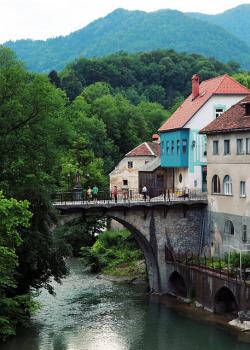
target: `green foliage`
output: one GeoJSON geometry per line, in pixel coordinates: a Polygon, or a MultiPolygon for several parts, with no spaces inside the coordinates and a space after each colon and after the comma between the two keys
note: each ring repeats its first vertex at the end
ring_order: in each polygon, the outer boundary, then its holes
{"type": "Polygon", "coordinates": [[[97,240],[93,247],[89,248],[83,247],[82,252],[83,257],[81,260],[84,264],[90,266],[92,272],[99,272],[119,275],[133,271],[133,274],[138,274],[138,269],[136,269],[136,263],[143,259],[143,255],[137,244],[133,238],[130,232],[126,231],[106,231],[99,235],[97,240]],[[123,268],[121,273],[120,267],[125,267],[125,272],[123,268]]]}
{"type": "Polygon", "coordinates": [[[83,220],[82,218],[77,219],[59,228],[54,232],[54,236],[56,241],[65,242],[68,246],[74,256],[80,256],[81,247],[85,247],[92,246],[96,240],[95,235],[100,234],[105,227],[105,221],[99,217],[90,217],[83,220]]]}
{"type": "Polygon", "coordinates": [[[28,209],[29,205],[27,201],[18,201],[13,198],[9,200],[4,197],[0,190],[0,339],[5,339],[10,335],[15,333],[16,328],[18,324],[27,325],[29,312],[35,310],[38,306],[33,300],[30,294],[15,295],[15,290],[17,286],[17,277],[18,257],[16,253],[16,248],[22,244],[22,240],[19,233],[21,227],[28,227],[30,218],[32,217],[32,213],[28,209]]]}
{"type": "MultiPolygon", "coordinates": [[[[230,266],[235,268],[240,267],[240,253],[235,251],[231,251],[233,252],[230,252],[230,266]]],[[[249,268],[250,266],[250,255],[246,253],[242,253],[241,256],[241,261],[243,270],[245,268],[249,268]]],[[[225,263],[227,264],[228,262],[228,253],[225,253],[224,258],[225,263]]]]}
{"type": "Polygon", "coordinates": [[[249,72],[248,72],[244,71],[246,72],[240,73],[233,75],[233,78],[241,84],[245,86],[249,89],[250,89],[250,76],[249,72]]]}
{"type": "Polygon", "coordinates": [[[244,41],[250,46],[249,30],[250,31],[249,21],[250,13],[250,8],[249,4],[243,4],[223,12],[215,15],[208,15],[200,13],[189,13],[189,15],[202,20],[219,25],[221,26],[234,35],[238,37],[244,41]]]}
{"type": "Polygon", "coordinates": [[[0,169],[0,185],[8,199],[13,197],[19,200],[28,200],[33,215],[30,221],[30,227],[22,226],[18,232],[22,242],[16,249],[15,253],[18,257],[18,276],[16,277],[17,285],[15,292],[18,296],[28,293],[31,287],[38,288],[45,286],[51,291],[50,279],[54,277],[58,281],[65,275],[66,269],[63,255],[66,251],[59,242],[53,241],[49,230],[51,223],[56,221],[56,213],[50,202],[49,191],[57,184],[59,174],[54,171],[60,164],[60,159],[71,136],[69,125],[65,117],[67,100],[64,93],[49,82],[47,77],[40,75],[32,75],[28,72],[23,63],[17,60],[15,55],[10,49],[0,46],[0,117],[1,121],[0,136],[0,152],[1,156],[0,169]]]}
{"type": "MultiPolygon", "coordinates": [[[[195,54],[179,53],[171,49],[159,50],[149,52],[146,54],[141,52],[132,54],[122,52],[101,58],[88,59],[81,57],[74,62],[67,65],[60,74],[62,90],[68,91],[63,81],[69,76],[80,83],[84,91],[82,95],[88,103],[92,103],[95,99],[110,95],[115,95],[120,93],[132,103],[135,105],[146,101],[160,104],[167,108],[171,107],[175,102],[176,97],[181,96],[186,97],[190,94],[191,88],[191,78],[195,71],[200,77],[202,81],[226,73],[230,75],[234,73],[238,73],[239,65],[235,62],[231,61],[226,65],[212,57],[206,58],[202,55],[195,54]],[[144,59],[147,55],[151,59],[144,59]],[[91,69],[94,64],[95,70],[91,69]]],[[[77,97],[79,93],[72,95],[72,90],[69,96],[72,100],[77,97]]]]}

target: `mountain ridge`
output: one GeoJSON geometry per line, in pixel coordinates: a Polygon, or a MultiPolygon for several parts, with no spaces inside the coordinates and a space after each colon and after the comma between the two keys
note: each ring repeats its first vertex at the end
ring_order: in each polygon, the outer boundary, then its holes
{"type": "Polygon", "coordinates": [[[9,41],[4,44],[16,52],[19,58],[27,63],[29,70],[42,73],[47,73],[52,70],[62,70],[66,64],[81,56],[88,58],[97,57],[102,57],[120,51],[124,51],[131,53],[142,51],[171,48],[179,52],[195,53],[202,54],[207,57],[213,57],[225,63],[231,60],[239,62],[243,68],[250,69],[250,48],[245,42],[215,23],[210,23],[206,20],[195,18],[191,15],[175,10],[163,9],[148,13],[143,11],[130,11],[122,9],[117,9],[111,13],[92,22],[85,27],[74,32],[66,36],[61,36],[44,41],[40,40],[19,40],[15,42],[9,41]]]}

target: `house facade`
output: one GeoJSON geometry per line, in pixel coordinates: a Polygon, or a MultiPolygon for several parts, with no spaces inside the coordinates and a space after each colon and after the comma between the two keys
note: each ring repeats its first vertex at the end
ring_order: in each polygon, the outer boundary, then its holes
{"type": "Polygon", "coordinates": [[[151,161],[151,162],[147,163],[138,169],[139,179],[139,190],[145,185],[148,189],[148,193],[151,198],[156,197],[165,193],[165,189],[171,187],[172,179],[172,174],[170,169],[166,169],[161,168],[161,158],[155,158],[157,159],[151,161]]]}
{"type": "Polygon", "coordinates": [[[229,108],[250,93],[248,89],[227,75],[220,76],[200,83],[198,74],[192,77],[192,93],[184,102],[161,127],[158,131],[161,136],[161,167],[171,169],[172,175],[172,189],[185,188],[193,189],[196,188],[207,192],[207,140],[205,134],[199,134],[200,130],[217,118],[229,108]]]}
{"type": "Polygon", "coordinates": [[[159,157],[159,136],[154,135],[154,142],[144,142],[134,149],[126,154],[125,156],[115,167],[109,174],[110,178],[110,190],[112,191],[115,185],[117,186],[118,194],[125,194],[129,191],[134,191],[138,192],[139,188],[138,173],[138,169],[144,165],[159,157]]]}
{"type": "Polygon", "coordinates": [[[207,167],[208,171],[207,175],[208,185],[208,243],[210,252],[212,256],[222,256],[226,251],[233,250],[233,247],[243,250],[250,249],[250,95],[233,106],[223,114],[200,131],[200,134],[207,136],[207,167]]]}

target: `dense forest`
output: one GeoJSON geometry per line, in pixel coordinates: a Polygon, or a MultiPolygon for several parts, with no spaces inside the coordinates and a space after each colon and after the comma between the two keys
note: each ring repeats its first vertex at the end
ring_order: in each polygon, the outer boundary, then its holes
{"type": "Polygon", "coordinates": [[[155,102],[160,104],[167,109],[171,108],[173,104],[187,97],[191,92],[191,78],[195,72],[200,76],[201,81],[225,74],[232,75],[239,72],[240,65],[232,60],[227,65],[213,58],[206,59],[203,55],[197,54],[178,53],[171,49],[164,50],[159,49],[151,52],[130,54],[123,52],[112,54],[106,57],[89,59],[81,57],[74,62],[67,64],[65,68],[59,73],[53,71],[49,75],[53,83],[62,88],[67,94],[71,101],[81,94],[84,88],[97,82],[102,82],[108,84],[111,89],[112,96],[120,93],[130,101],[134,105],[138,105],[141,101],[155,102]]]}
{"type": "Polygon", "coordinates": [[[0,45],[0,118],[1,122],[0,135],[0,239],[0,340],[15,333],[17,324],[27,324],[29,311],[37,309],[32,293],[42,287],[53,293],[50,281],[54,278],[58,283],[67,272],[64,257],[79,252],[81,246],[92,246],[94,242],[93,232],[98,232],[97,220],[77,221],[74,227],[65,227],[51,235],[50,227],[57,222],[58,216],[51,203],[50,195],[53,191],[73,189],[75,182],[75,175],[78,169],[82,176],[82,188],[96,184],[100,189],[108,188],[108,171],[124,154],[144,141],[150,141],[152,135],[180,103],[191,91],[191,76],[197,72],[203,80],[225,73],[236,76],[244,84],[249,84],[249,74],[239,72],[239,65],[234,62],[224,64],[212,58],[208,59],[201,55],[179,54],[173,50],[160,50],[132,55],[121,53],[98,59],[90,59],[80,58],[73,63],[67,65],[61,73],[53,71],[47,76],[28,72],[26,67],[9,48],[0,45]]]}
{"type": "Polygon", "coordinates": [[[202,54],[206,57],[214,57],[225,63],[232,60],[239,62],[242,68],[250,70],[250,48],[245,37],[249,36],[249,16],[245,15],[249,13],[250,5],[244,5],[244,9],[238,8],[232,9],[229,16],[228,12],[222,13],[220,18],[214,17],[214,24],[206,18],[195,18],[191,15],[172,10],[160,10],[155,12],[129,11],[122,9],[118,9],[108,15],[93,22],[87,26],[64,37],[51,38],[45,41],[39,40],[19,40],[15,42],[10,41],[4,44],[16,52],[19,58],[26,63],[29,70],[35,72],[48,73],[52,70],[60,71],[66,64],[81,56],[88,58],[101,57],[121,51],[132,53],[139,52],[145,52],[159,49],[173,49],[179,52],[196,53],[202,54]],[[222,26],[221,22],[235,27],[243,36],[237,37],[234,31],[232,32],[222,26]]]}
{"type": "Polygon", "coordinates": [[[188,15],[201,20],[204,20],[208,22],[216,24],[221,26],[232,34],[236,36],[247,43],[247,45],[250,45],[250,24],[249,20],[250,16],[250,4],[244,4],[228,10],[222,13],[213,15],[209,15],[200,13],[187,13],[188,15]]]}

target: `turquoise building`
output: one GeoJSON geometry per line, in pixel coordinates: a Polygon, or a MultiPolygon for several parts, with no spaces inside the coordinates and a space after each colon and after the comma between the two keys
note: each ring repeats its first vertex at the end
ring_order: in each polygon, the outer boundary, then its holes
{"type": "Polygon", "coordinates": [[[161,137],[161,167],[167,169],[172,169],[172,189],[184,188],[189,189],[199,189],[203,191],[207,191],[207,143],[206,136],[199,134],[199,131],[224,112],[233,105],[249,94],[249,90],[227,75],[220,76],[203,82],[200,84],[198,75],[197,74],[192,77],[192,93],[183,103],[161,127],[158,131],[161,137]]]}

